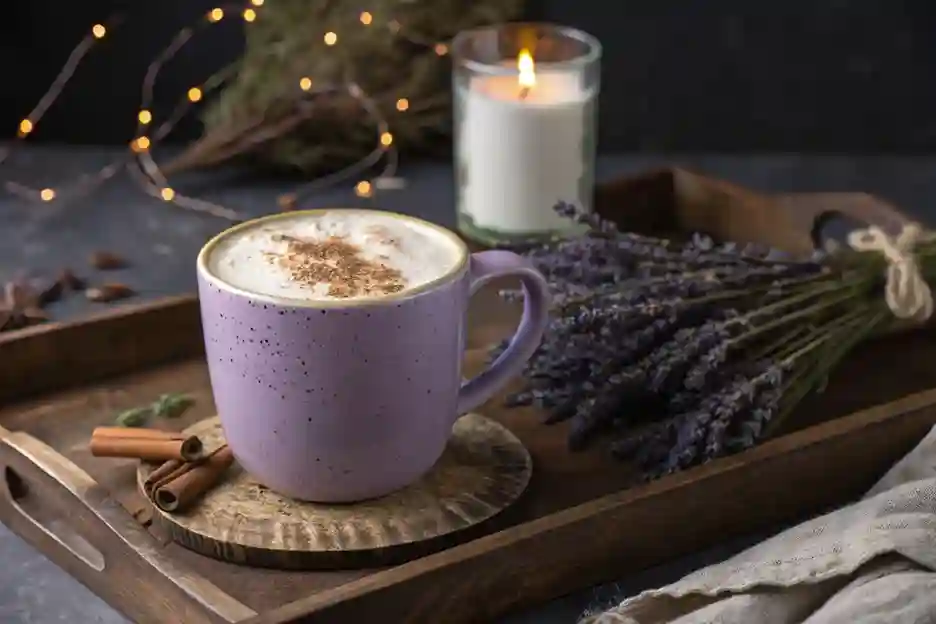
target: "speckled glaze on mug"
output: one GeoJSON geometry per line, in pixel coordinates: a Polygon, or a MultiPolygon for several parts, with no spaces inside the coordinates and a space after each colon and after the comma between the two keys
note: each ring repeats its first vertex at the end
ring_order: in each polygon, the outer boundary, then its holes
{"type": "MultiPolygon", "coordinates": [[[[382,496],[410,484],[428,471],[443,453],[455,419],[486,401],[520,370],[538,346],[546,325],[549,303],[546,281],[528,260],[507,251],[488,251],[472,254],[454,232],[417,220],[458,244],[463,256],[452,271],[427,284],[395,295],[372,299],[311,301],[270,297],[239,290],[219,280],[209,269],[208,259],[217,242],[231,234],[281,218],[297,218],[303,211],[268,216],[233,227],[208,242],[198,255],[197,270],[203,330],[213,395],[228,444],[242,467],[263,485],[292,498],[320,502],[350,502],[382,496]],[[490,280],[511,275],[522,281],[525,297],[523,317],[509,349],[485,371],[470,381],[462,382],[461,364],[465,347],[468,302],[471,294],[490,280]]],[[[414,218],[383,212],[401,220],[414,218]]],[[[304,211],[311,216],[325,211],[304,211]]]]}

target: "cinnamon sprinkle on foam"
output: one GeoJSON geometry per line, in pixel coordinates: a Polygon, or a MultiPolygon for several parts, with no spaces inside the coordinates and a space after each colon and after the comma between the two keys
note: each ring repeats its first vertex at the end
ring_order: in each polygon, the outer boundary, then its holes
{"type": "Polygon", "coordinates": [[[362,256],[362,249],[348,242],[344,237],[332,236],[322,241],[312,241],[277,233],[271,238],[275,242],[285,242],[287,246],[284,253],[264,252],[269,261],[286,270],[294,282],[310,287],[325,285],[328,289],[328,296],[336,298],[371,297],[385,296],[402,291],[406,285],[406,280],[400,271],[375,261],[368,260],[362,256]]]}

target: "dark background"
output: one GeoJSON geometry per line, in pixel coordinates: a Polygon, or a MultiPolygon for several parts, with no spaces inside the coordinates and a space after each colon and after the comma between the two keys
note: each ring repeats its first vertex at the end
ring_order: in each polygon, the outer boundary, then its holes
{"type": "MultiPolygon", "coordinates": [[[[578,26],[597,36],[604,44],[600,134],[602,151],[698,151],[920,152],[936,147],[936,4],[929,0],[787,0],[769,3],[746,0],[532,0],[528,17],[578,26]]],[[[116,1],[112,0],[31,0],[7,4],[0,22],[0,73],[4,78],[0,106],[1,134],[8,136],[49,85],[71,49],[92,26],[119,8],[127,8],[132,18],[86,59],[66,93],[39,126],[35,140],[98,144],[126,142],[131,139],[141,80],[148,63],[175,32],[218,4],[219,0],[116,1]]],[[[190,45],[165,72],[157,90],[157,108],[168,109],[188,87],[201,82],[241,48],[240,21],[230,19],[190,45]]],[[[198,122],[190,119],[174,138],[184,140],[199,133],[198,122]]]]}
{"type": "MultiPolygon", "coordinates": [[[[936,157],[918,155],[936,145],[936,2],[927,0],[534,0],[529,16],[579,26],[600,38],[605,48],[600,146],[607,152],[645,152],[602,156],[597,163],[599,180],[673,163],[762,191],[864,190],[890,200],[926,222],[936,224],[936,157]],[[789,152],[756,156],[750,152],[789,152]]],[[[201,16],[219,0],[20,0],[5,2],[0,20],[0,137],[9,135],[51,82],[72,48],[93,25],[121,6],[131,7],[133,19],[90,55],[66,93],[40,125],[35,137],[41,142],[124,143],[131,138],[145,66],[180,27],[201,16]]],[[[140,300],[194,291],[193,259],[205,239],[228,224],[148,198],[125,176],[81,201],[39,204],[0,192],[0,281],[28,271],[53,275],[63,266],[84,268],[91,250],[109,249],[130,259],[132,266],[118,277],[140,291],[140,300]]],[[[125,620],[0,524],[0,590],[0,621],[14,623],[67,621],[127,624],[125,620]]],[[[622,584],[575,594],[512,623],[573,622],[587,605],[669,583],[702,565],[717,562],[766,536],[761,535],[639,575],[631,575],[626,561],[621,563],[622,584]]],[[[157,110],[167,110],[188,87],[201,81],[241,49],[237,21],[232,19],[198,40],[168,68],[157,90],[157,110]]],[[[406,173],[407,189],[379,195],[379,206],[452,226],[454,222],[452,170],[446,163],[414,165],[406,173]]],[[[36,149],[16,151],[23,181],[37,187],[71,181],[112,161],[119,149],[36,149]]],[[[279,183],[197,184],[185,188],[253,216],[276,210],[276,197],[290,187],[279,183]]],[[[348,182],[314,198],[317,206],[360,206],[348,182]]],[[[50,311],[59,320],[101,310],[73,296],[50,311]]],[[[184,125],[180,140],[198,134],[198,123],[184,125]]]]}

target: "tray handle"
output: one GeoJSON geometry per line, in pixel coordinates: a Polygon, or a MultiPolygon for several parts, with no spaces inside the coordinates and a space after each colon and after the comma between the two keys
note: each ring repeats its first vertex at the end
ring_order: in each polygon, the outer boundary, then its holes
{"type": "Polygon", "coordinates": [[[868,226],[877,226],[892,234],[896,233],[913,220],[894,205],[870,194],[857,192],[852,193],[825,192],[821,193],[796,193],[776,195],[774,199],[779,208],[785,212],[796,230],[808,233],[814,247],[819,249],[822,245],[822,231],[829,222],[836,218],[848,218],[868,226]]]}
{"type": "Polygon", "coordinates": [[[805,255],[822,246],[822,229],[835,217],[847,218],[865,225],[876,225],[894,234],[912,220],[892,204],[867,193],[844,192],[764,194],[678,167],[650,171],[640,175],[623,177],[600,185],[596,188],[594,209],[602,216],[616,222],[627,230],[654,235],[694,231],[705,232],[717,239],[744,242],[759,242],[799,255],[805,255]]]}
{"type": "Polygon", "coordinates": [[[7,500],[0,507],[0,520],[66,570],[90,586],[95,593],[118,604],[129,615],[144,621],[157,621],[145,606],[155,600],[173,621],[198,622],[235,622],[253,617],[256,613],[196,573],[169,559],[151,534],[99,485],[90,475],[43,442],[24,432],[11,432],[0,426],[0,496],[7,500]]]}

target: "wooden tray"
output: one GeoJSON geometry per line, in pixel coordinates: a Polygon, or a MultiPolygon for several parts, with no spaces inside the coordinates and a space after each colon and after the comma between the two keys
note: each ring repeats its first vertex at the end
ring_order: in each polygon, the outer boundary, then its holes
{"type": "MultiPolygon", "coordinates": [[[[182,297],[117,310],[91,319],[40,326],[0,336],[0,520],[128,617],[140,622],[327,622],[459,623],[488,621],[508,611],[644,568],[736,535],[758,530],[853,498],[914,444],[936,420],[936,390],[906,395],[936,386],[936,332],[928,329],[893,336],[867,345],[837,373],[825,393],[807,402],[791,422],[793,428],[829,421],[779,438],[750,451],[645,486],[623,491],[630,471],[599,452],[568,454],[563,427],[546,427],[528,410],[505,411],[494,401],[480,411],[507,425],[532,452],[535,469],[527,494],[483,537],[405,564],[363,571],[289,572],[243,567],[200,556],[173,543],[149,520],[149,507],[136,492],[134,463],[91,458],[85,447],[92,426],[110,421],[118,410],[146,402],[165,392],[186,392],[196,398],[196,407],[172,426],[182,427],[213,414],[195,297],[182,297]]],[[[680,170],[664,170],[616,182],[599,190],[597,206],[630,229],[654,233],[702,230],[722,238],[763,242],[799,253],[811,250],[815,222],[831,209],[884,225],[898,224],[904,218],[889,205],[861,194],[766,197],[680,170]]],[[[505,334],[518,312],[488,291],[474,300],[468,366],[477,366],[487,344],[505,334]]]]}

